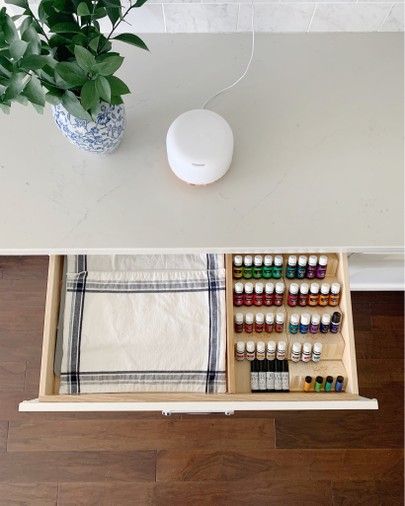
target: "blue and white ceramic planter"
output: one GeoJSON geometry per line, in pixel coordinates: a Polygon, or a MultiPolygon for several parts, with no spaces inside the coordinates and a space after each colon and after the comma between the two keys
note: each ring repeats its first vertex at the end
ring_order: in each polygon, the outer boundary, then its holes
{"type": "Polygon", "coordinates": [[[124,105],[117,105],[101,104],[94,121],[89,121],[75,117],[68,112],[61,103],[53,107],[53,116],[56,123],[60,130],[69,140],[72,143],[80,149],[95,153],[110,153],[118,147],[122,139],[125,128],[125,110],[124,105]]]}

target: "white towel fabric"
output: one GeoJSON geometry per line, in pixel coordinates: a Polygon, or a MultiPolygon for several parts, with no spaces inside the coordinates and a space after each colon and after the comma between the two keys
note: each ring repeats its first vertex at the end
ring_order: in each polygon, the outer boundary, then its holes
{"type": "MultiPolygon", "coordinates": [[[[63,351],[60,380],[60,394],[122,392],[194,392],[217,393],[226,391],[225,357],[226,348],[225,293],[225,271],[223,267],[223,257],[218,255],[200,255],[197,262],[205,261],[204,270],[187,270],[191,265],[196,266],[189,258],[187,262],[148,261],[149,265],[187,265],[186,270],[150,270],[131,272],[117,270],[108,272],[87,270],[90,257],[69,257],[68,267],[78,270],[66,274],[66,288],[63,318],[63,351]],[[87,265],[78,264],[87,260],[87,265]]],[[[128,267],[130,264],[140,266],[139,259],[134,256],[122,263],[112,260],[98,260],[98,266],[128,267]]]]}

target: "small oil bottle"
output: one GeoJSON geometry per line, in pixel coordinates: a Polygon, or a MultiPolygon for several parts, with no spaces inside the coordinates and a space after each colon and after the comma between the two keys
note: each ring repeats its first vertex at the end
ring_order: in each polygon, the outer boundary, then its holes
{"type": "Polygon", "coordinates": [[[330,285],[327,283],[322,283],[321,286],[320,291],[318,304],[323,307],[328,305],[329,301],[330,285]]]}
{"type": "MultiPolygon", "coordinates": [[[[262,333],[264,329],[264,314],[262,313],[256,313],[255,318],[255,332],[260,333],[262,333]]],[[[264,347],[264,342],[263,345],[264,347]]]]}
{"type": "Polygon", "coordinates": [[[245,255],[244,259],[243,272],[243,277],[246,279],[251,279],[253,275],[253,270],[252,266],[253,260],[251,255],[245,255]]]}
{"type": "Polygon", "coordinates": [[[304,307],[308,305],[309,291],[309,285],[306,283],[302,283],[300,286],[299,294],[298,299],[298,304],[300,307],[304,307]]]}
{"type": "Polygon", "coordinates": [[[290,357],[293,362],[299,362],[301,359],[301,355],[302,347],[301,343],[297,342],[294,342],[291,349],[291,355],[290,357]]]}
{"type": "Polygon", "coordinates": [[[341,288],[340,284],[336,282],[337,283],[332,283],[330,292],[329,301],[329,306],[335,307],[338,306],[340,299],[340,292],[341,288]]]}
{"type": "Polygon", "coordinates": [[[324,391],[326,392],[330,392],[332,390],[333,378],[332,376],[327,376],[324,387],[324,391]]]}
{"type": "Polygon", "coordinates": [[[315,278],[316,274],[317,264],[318,260],[317,256],[313,255],[310,255],[308,259],[308,263],[307,267],[306,276],[309,280],[315,278]]]}
{"type": "Polygon", "coordinates": [[[245,350],[246,346],[244,341],[237,341],[236,346],[236,360],[241,361],[245,359],[245,350]]]}
{"type": "Polygon", "coordinates": [[[251,392],[255,393],[259,391],[259,362],[257,359],[253,359],[251,363],[251,374],[250,372],[251,392]]]}
{"type": "Polygon", "coordinates": [[[283,313],[277,313],[275,319],[275,332],[280,333],[284,332],[285,314],[283,313]]]}
{"type": "Polygon", "coordinates": [[[294,307],[297,306],[298,301],[298,297],[299,285],[296,283],[291,283],[289,287],[288,297],[287,298],[287,302],[290,307],[294,307]]]}
{"type": "Polygon", "coordinates": [[[247,313],[245,314],[244,327],[244,331],[247,333],[251,333],[253,332],[254,322],[254,317],[253,313],[247,313]]]}
{"type": "Polygon", "coordinates": [[[275,360],[275,391],[282,391],[282,367],[281,360],[275,360]]]}
{"type": "Polygon", "coordinates": [[[312,351],[312,357],[311,357],[313,362],[319,362],[321,358],[322,348],[322,344],[318,342],[317,342],[315,343],[314,343],[312,351]]]}
{"type": "Polygon", "coordinates": [[[335,334],[339,332],[340,331],[341,321],[341,314],[338,312],[334,312],[331,319],[330,328],[330,332],[335,334]]]}
{"type": "Polygon", "coordinates": [[[284,296],[285,286],[283,282],[279,282],[275,284],[275,293],[273,299],[273,304],[276,306],[280,306],[283,304],[283,300],[284,296]]]}
{"type": "Polygon", "coordinates": [[[277,345],[277,349],[276,358],[279,360],[284,360],[286,357],[286,342],[284,341],[279,341],[277,345]]]}
{"type": "Polygon", "coordinates": [[[307,313],[302,313],[300,319],[300,329],[299,329],[301,334],[307,334],[309,330],[310,319],[310,315],[307,313]]]}
{"type": "Polygon", "coordinates": [[[281,255],[277,255],[274,257],[273,270],[272,275],[274,279],[280,279],[282,275],[283,265],[283,258],[281,255]]]}
{"type": "Polygon", "coordinates": [[[263,300],[264,296],[263,295],[264,287],[263,283],[258,282],[260,283],[255,283],[253,299],[253,302],[255,306],[259,306],[263,305],[263,300]]]}
{"type": "Polygon", "coordinates": [[[260,392],[265,392],[267,388],[267,361],[263,359],[264,360],[259,360],[259,369],[258,373],[259,389],[260,392]]]}
{"type": "Polygon", "coordinates": [[[259,360],[264,360],[266,357],[266,352],[265,343],[262,341],[258,341],[256,347],[256,358],[259,360]]]}
{"type": "Polygon", "coordinates": [[[312,346],[311,343],[304,343],[302,347],[301,360],[304,362],[309,362],[311,359],[312,346]]]}
{"type": "Polygon", "coordinates": [[[253,283],[249,282],[244,284],[244,291],[243,302],[245,306],[252,306],[253,304],[253,291],[254,287],[253,283]]]}
{"type": "Polygon", "coordinates": [[[274,313],[269,312],[271,313],[266,313],[265,318],[265,332],[268,333],[272,333],[274,329],[274,313]]]}
{"type": "Polygon", "coordinates": [[[308,392],[312,390],[312,378],[311,376],[307,376],[305,377],[304,386],[304,392],[308,392]]]}
{"type": "Polygon", "coordinates": [[[254,259],[253,270],[253,278],[258,279],[260,279],[262,276],[262,268],[263,260],[261,255],[255,255],[254,259]]]}
{"type": "Polygon", "coordinates": [[[343,390],[344,379],[343,376],[337,376],[335,384],[335,391],[338,392],[342,392],[343,390]]]}
{"type": "Polygon", "coordinates": [[[311,334],[315,334],[319,332],[320,328],[320,315],[316,313],[313,313],[311,316],[311,320],[310,324],[309,331],[311,334]]]}
{"type": "Polygon", "coordinates": [[[243,331],[243,329],[244,317],[242,313],[236,313],[234,317],[234,329],[235,333],[242,333],[243,331]]]}
{"type": "Polygon", "coordinates": [[[266,384],[266,391],[269,392],[273,392],[275,389],[275,361],[274,359],[272,360],[267,360],[266,384]]]}
{"type": "Polygon", "coordinates": [[[327,313],[326,313],[322,315],[322,316],[320,324],[320,332],[323,333],[328,333],[330,329],[331,315],[327,313]]]}
{"type": "Polygon", "coordinates": [[[298,314],[295,313],[290,315],[290,318],[288,330],[290,334],[297,334],[299,329],[299,324],[300,318],[298,314]]]}
{"type": "Polygon", "coordinates": [[[328,259],[329,258],[325,255],[321,255],[319,258],[316,270],[316,277],[319,279],[324,279],[326,275],[328,259]]]}
{"type": "Polygon", "coordinates": [[[233,301],[234,306],[238,307],[243,305],[244,301],[244,297],[243,290],[244,292],[244,287],[243,283],[239,282],[238,282],[234,284],[233,301]]]}
{"type": "Polygon", "coordinates": [[[321,376],[317,376],[316,378],[314,390],[319,393],[320,392],[322,391],[323,379],[323,377],[321,376]]]}
{"type": "Polygon", "coordinates": [[[246,351],[245,356],[247,360],[252,361],[255,359],[256,352],[255,348],[255,344],[254,341],[248,341],[246,344],[246,351]]]}
{"type": "Polygon", "coordinates": [[[304,279],[306,275],[307,265],[308,258],[304,255],[300,255],[298,258],[298,263],[296,275],[297,279],[304,279]]]}
{"type": "Polygon", "coordinates": [[[265,306],[272,306],[274,301],[274,284],[271,282],[267,282],[265,285],[265,291],[263,299],[263,302],[265,306]]]}
{"type": "Polygon", "coordinates": [[[241,255],[236,255],[233,260],[233,278],[235,279],[239,279],[243,277],[243,259],[241,255]]]}
{"type": "Polygon", "coordinates": [[[273,269],[272,264],[273,266],[273,257],[270,255],[265,255],[264,258],[263,263],[262,274],[263,278],[268,279],[272,278],[273,269]]]}
{"type": "Polygon", "coordinates": [[[286,270],[286,274],[285,274],[287,279],[293,279],[296,277],[296,273],[297,257],[294,255],[290,255],[288,258],[286,270]]]}
{"type": "Polygon", "coordinates": [[[273,341],[268,341],[266,351],[266,359],[270,361],[271,361],[275,360],[276,356],[276,343],[273,341]]]}
{"type": "Polygon", "coordinates": [[[310,287],[310,291],[308,299],[308,305],[311,306],[316,306],[318,305],[319,295],[319,284],[317,283],[311,283],[310,287]]]}
{"type": "Polygon", "coordinates": [[[282,390],[283,392],[287,392],[290,390],[289,385],[289,369],[288,360],[283,360],[282,363],[282,373],[281,371],[282,377],[282,390]]]}

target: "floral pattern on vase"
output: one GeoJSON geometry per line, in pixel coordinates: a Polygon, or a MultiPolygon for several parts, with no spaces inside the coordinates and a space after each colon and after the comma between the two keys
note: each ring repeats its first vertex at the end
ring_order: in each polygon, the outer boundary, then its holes
{"type": "Polygon", "coordinates": [[[111,153],[118,147],[122,139],[125,128],[125,110],[124,105],[117,105],[101,104],[94,121],[90,121],[75,117],[66,110],[62,104],[53,105],[53,117],[58,127],[68,140],[80,149],[95,153],[111,153]]]}

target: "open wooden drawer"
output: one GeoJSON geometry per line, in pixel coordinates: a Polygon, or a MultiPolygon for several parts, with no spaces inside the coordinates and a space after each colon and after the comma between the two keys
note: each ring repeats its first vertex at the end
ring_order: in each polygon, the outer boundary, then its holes
{"type": "Polygon", "coordinates": [[[369,399],[359,396],[348,270],[347,258],[343,253],[330,255],[327,276],[331,275],[342,283],[342,295],[340,303],[340,309],[344,316],[340,335],[334,336],[325,350],[325,359],[317,364],[292,364],[290,368],[290,379],[291,391],[287,393],[251,393],[249,382],[249,365],[248,361],[236,362],[234,355],[235,338],[233,324],[233,302],[232,255],[226,255],[227,343],[227,370],[228,394],[154,393],[131,393],[64,395],[58,394],[57,379],[54,374],[54,360],[63,268],[63,256],[50,256],[48,277],[39,394],[37,399],[23,401],[19,407],[20,411],[160,411],[166,414],[178,412],[223,412],[228,415],[238,410],[307,410],[378,409],[377,399],[369,399]],[[302,392],[303,377],[307,374],[317,375],[342,374],[345,378],[345,393],[328,393],[302,392]]]}

